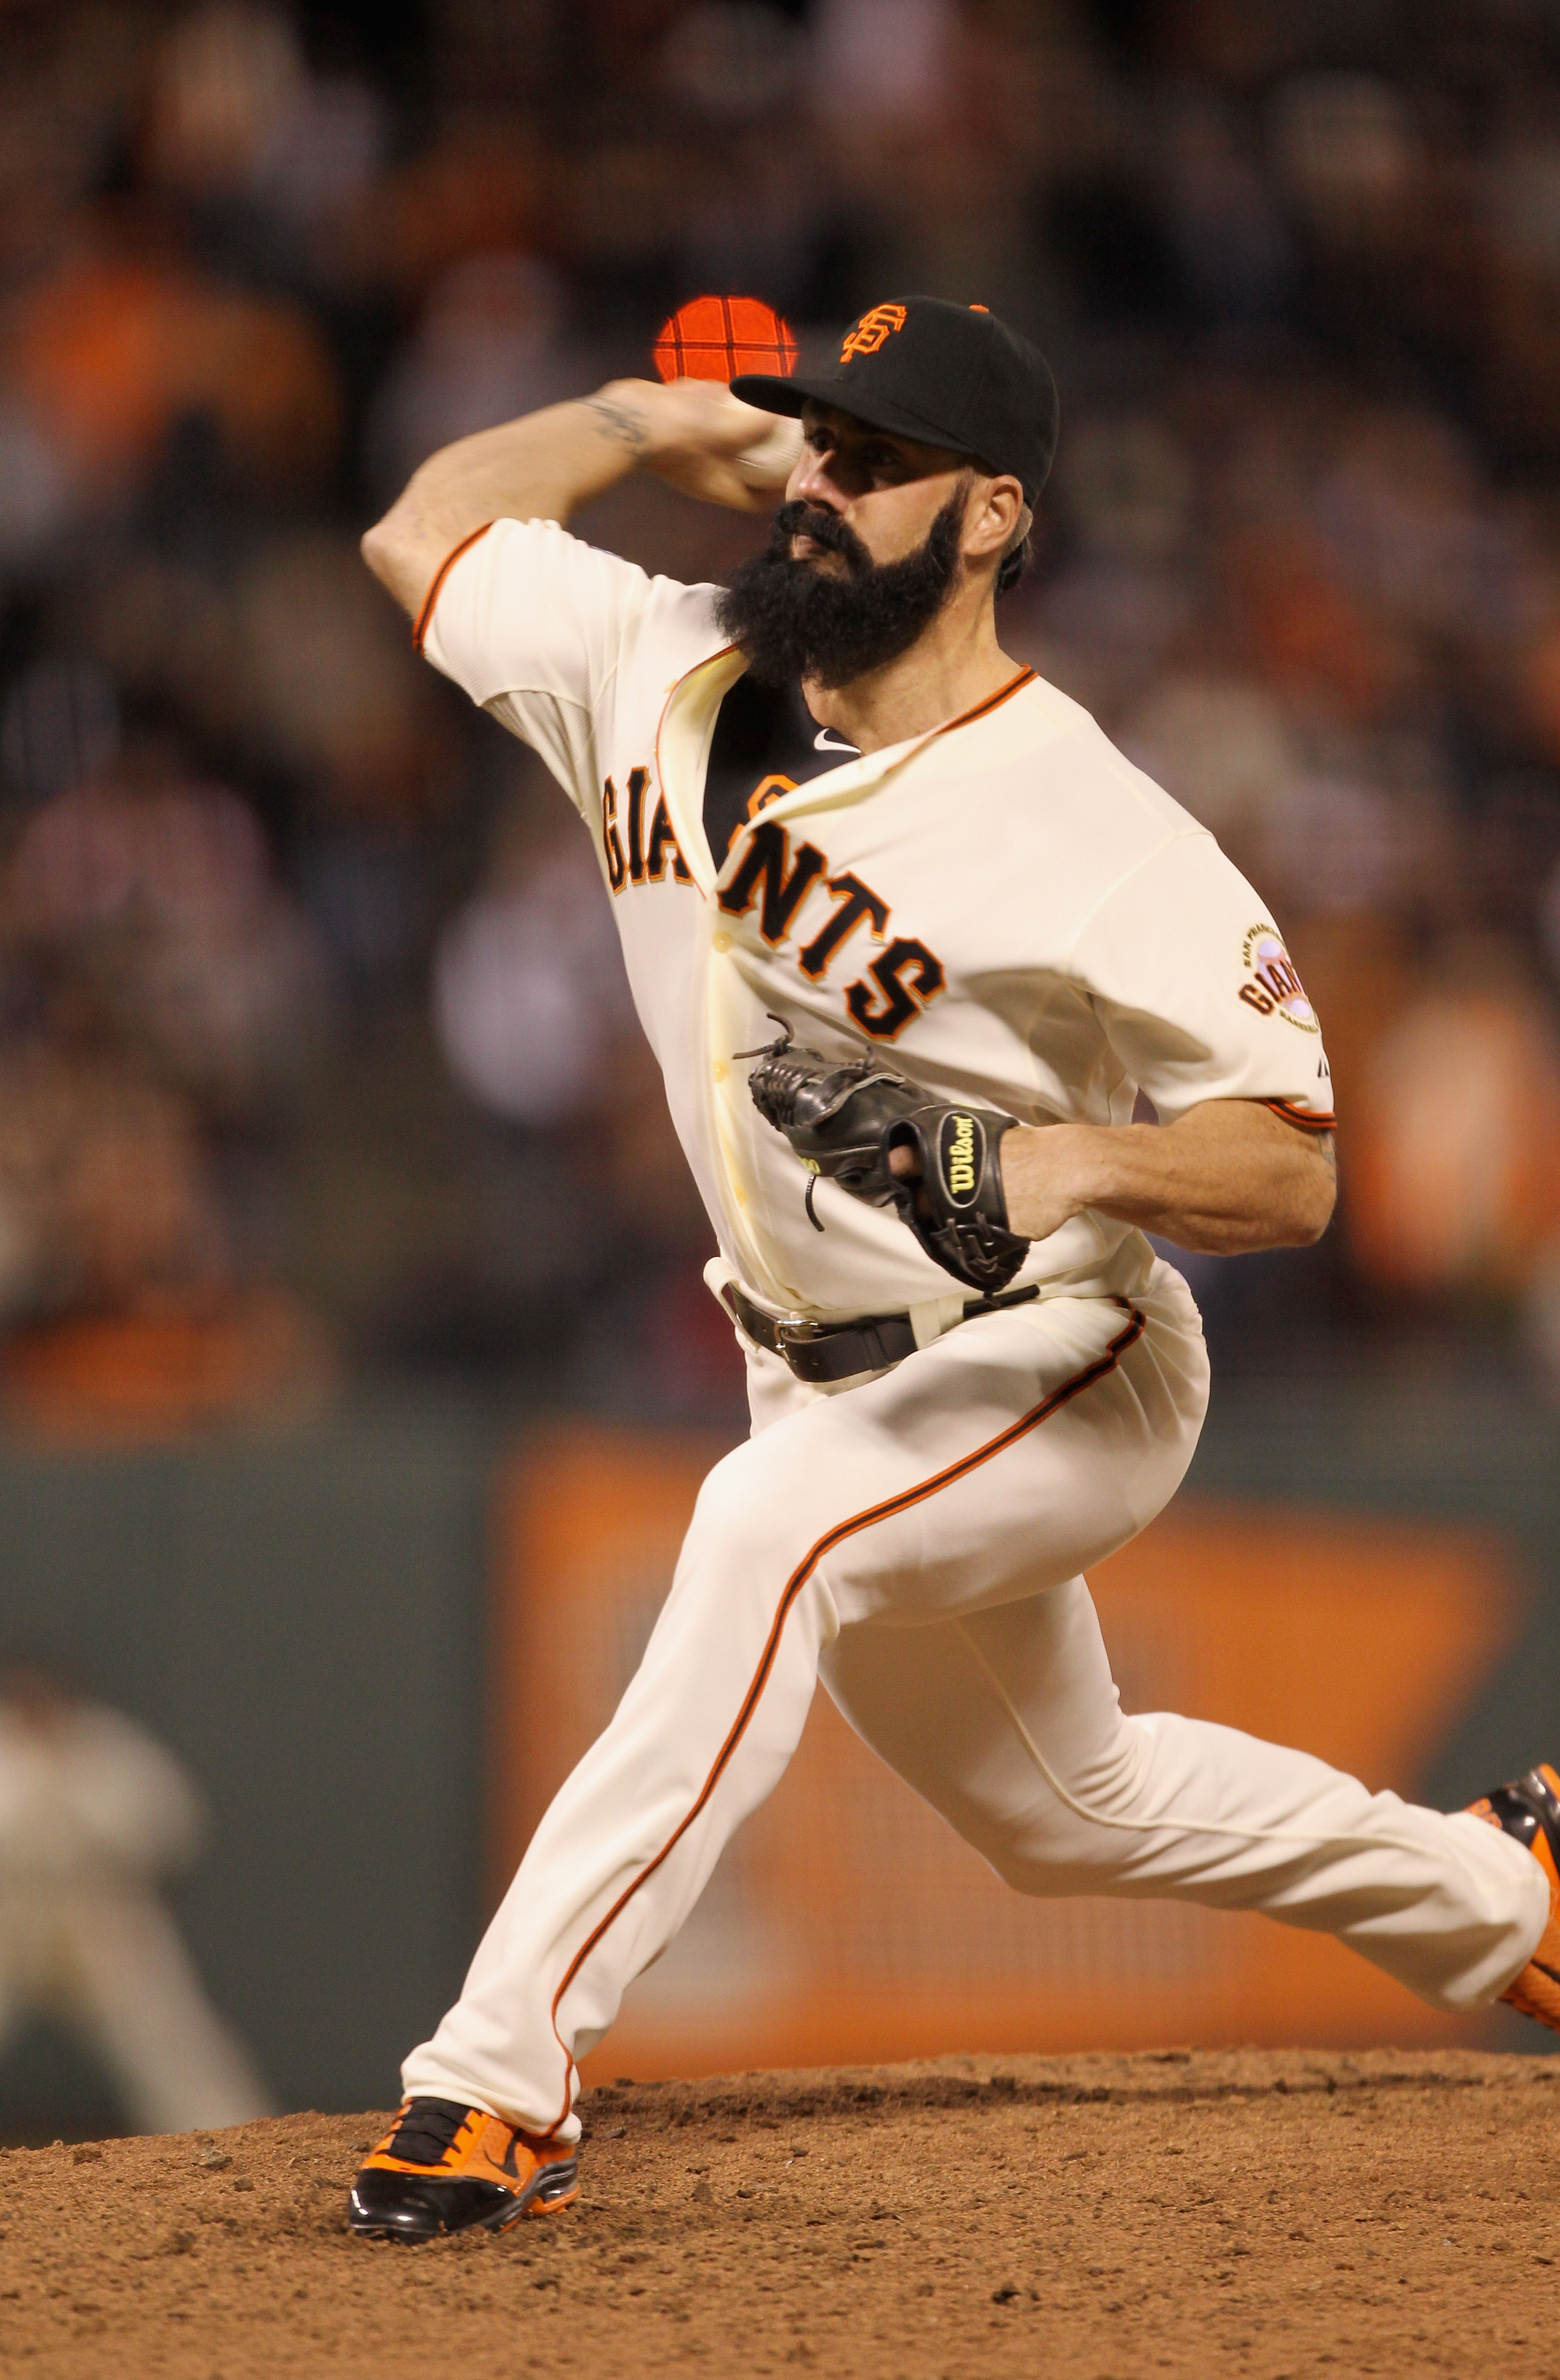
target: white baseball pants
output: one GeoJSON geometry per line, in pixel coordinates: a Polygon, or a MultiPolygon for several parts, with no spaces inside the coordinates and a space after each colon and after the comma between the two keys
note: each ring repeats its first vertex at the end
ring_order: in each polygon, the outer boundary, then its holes
{"type": "Polygon", "coordinates": [[[458,2002],[402,2068],[405,2091],[474,2104],[565,2141],[577,2134],[575,2063],[613,2024],[625,1987],[660,1954],[687,1918],[731,1834],[774,1787],[799,1740],[818,1675],[855,1730],[1021,1891],[1164,1895],[1335,1933],[1438,2008],[1467,2010],[1493,2000],[1525,1963],[1549,1919],[1548,1884],[1531,1855],[1492,1828],[1376,1793],[1307,1755],[1172,1714],[1123,1716],[1083,1572],[1139,1532],[1167,1503],[1189,1464],[1207,1403],[1208,1366],[1195,1305],[1179,1276],[1161,1263],[1136,1301],[1054,1296],[962,1325],[884,1376],[829,1392],[800,1386],[775,1357],[750,1355],[754,1436],[718,1464],[702,1486],[666,1604],[615,1717],[556,1795],[476,1954],[458,2002]]]}

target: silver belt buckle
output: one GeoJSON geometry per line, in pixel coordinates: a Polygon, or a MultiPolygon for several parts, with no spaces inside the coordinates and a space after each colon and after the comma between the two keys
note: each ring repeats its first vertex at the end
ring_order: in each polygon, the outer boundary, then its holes
{"type": "Polygon", "coordinates": [[[774,1326],[776,1339],[782,1348],[810,1342],[829,1334],[824,1327],[800,1318],[793,1319],[777,1319],[774,1326]]]}

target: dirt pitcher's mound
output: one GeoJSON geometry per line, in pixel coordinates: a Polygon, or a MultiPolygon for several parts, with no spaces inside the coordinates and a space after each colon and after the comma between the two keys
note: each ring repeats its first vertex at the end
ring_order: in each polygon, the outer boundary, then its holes
{"type": "Polygon", "coordinates": [[[948,2059],[880,2070],[790,2072],[596,2090],[587,2096],[585,2196],[564,2215],[420,2249],[356,2241],[344,2231],[345,2187],[381,2118],[298,2116],[213,2135],[137,2140],[0,2155],[0,2366],[37,2375],[162,2374],[224,2380],[567,2372],[604,2380],[686,2366],[739,2377],[793,2367],[871,2380],[1154,2374],[1446,2374],[1554,2380],[1560,2374],[1560,2058],[1299,2051],[948,2059]]]}

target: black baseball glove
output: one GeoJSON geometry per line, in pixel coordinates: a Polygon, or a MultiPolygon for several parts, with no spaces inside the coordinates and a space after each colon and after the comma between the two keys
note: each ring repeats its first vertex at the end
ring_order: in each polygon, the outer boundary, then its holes
{"type": "Polygon", "coordinates": [[[901,1075],[874,1060],[835,1061],[794,1042],[787,1025],[781,1038],[761,1050],[737,1053],[757,1059],[749,1080],[753,1100],[766,1120],[783,1133],[813,1178],[808,1184],[807,1210],[816,1228],[822,1230],[811,1202],[817,1178],[827,1178],[870,1205],[894,1206],[927,1253],[954,1277],[987,1295],[1004,1289],[1022,1265],[1030,1243],[1008,1230],[999,1164],[999,1140],[1018,1120],[1002,1112],[935,1099],[901,1075]],[[913,1148],[920,1159],[920,1179],[900,1177],[890,1170],[890,1152],[900,1146],[913,1148]]]}

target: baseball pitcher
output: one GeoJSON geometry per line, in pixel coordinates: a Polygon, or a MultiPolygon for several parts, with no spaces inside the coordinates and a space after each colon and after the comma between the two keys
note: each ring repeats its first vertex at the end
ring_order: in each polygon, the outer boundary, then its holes
{"type": "Polygon", "coordinates": [[[1187,1473],[1206,1407],[1209,1366],[1192,1297],[1144,1233],[1223,1254],[1314,1242],[1334,1208],[1333,1111],[1322,1031],[1270,911],[1198,823],[1113,747],[1086,711],[1002,651],[998,601],[1021,573],[1057,430],[1056,393],[1042,356],[987,311],[914,296],[871,308],[817,372],[734,384],[622,382],[462,442],[428,461],[364,546],[431,662],[546,759],[592,837],[638,1009],[721,1250],[707,1273],[745,1352],[753,1430],[704,1483],[665,1606],[621,1706],[544,1816],[452,2010],[404,2064],[405,2106],[351,2192],[357,2230],[418,2239],[564,2206],[578,2192],[577,2064],[689,1913],[729,1836],[773,1789],[797,1746],[819,1676],[852,1727],[1019,1891],[1167,1895],[1335,1934],[1438,2008],[1474,2010],[1500,1998],[1560,2026],[1560,1775],[1542,1766],[1461,1815],[1414,1807],[1298,1753],[1167,1713],[1124,1717],[1084,1574],[1156,1516],[1187,1473]],[[723,589],[659,579],[569,535],[573,510],[637,468],[715,503],[777,509],[769,545],[723,589]],[[1160,1122],[1131,1122],[1141,1091],[1160,1122]]]}

